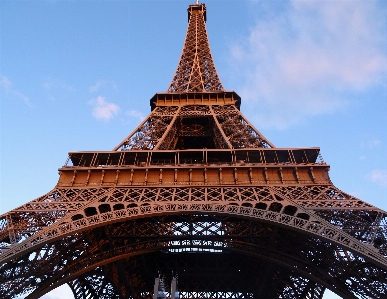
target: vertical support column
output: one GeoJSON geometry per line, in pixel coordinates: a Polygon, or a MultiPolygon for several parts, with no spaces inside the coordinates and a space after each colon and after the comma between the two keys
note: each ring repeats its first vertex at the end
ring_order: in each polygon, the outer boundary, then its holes
{"type": "Polygon", "coordinates": [[[91,170],[89,168],[88,173],[85,183],[85,186],[89,184],[89,182],[91,174],[91,170]]]}
{"type": "Polygon", "coordinates": [[[13,225],[12,218],[10,213],[9,212],[6,216],[7,224],[7,228],[9,236],[10,242],[11,244],[15,244],[17,242],[16,239],[16,238],[13,225]]]}
{"type": "Polygon", "coordinates": [[[279,171],[279,175],[282,185],[284,183],[283,172],[282,171],[282,167],[280,167],[278,171],[279,171]]]}
{"type": "Polygon", "coordinates": [[[316,183],[316,181],[313,170],[313,167],[310,167],[309,172],[310,170],[310,173],[313,183],[316,183]]]}
{"type": "Polygon", "coordinates": [[[156,278],[155,279],[154,290],[153,299],[157,299],[158,295],[158,293],[160,278],[158,277],[156,278]]]}
{"type": "Polygon", "coordinates": [[[370,229],[367,235],[367,243],[370,245],[374,246],[373,244],[375,240],[377,234],[380,229],[381,231],[381,222],[383,218],[383,213],[381,213],[379,212],[370,229]]]}
{"type": "Polygon", "coordinates": [[[301,184],[300,183],[300,181],[298,172],[298,168],[296,167],[294,168],[294,172],[296,179],[297,183],[301,184]]]}
{"type": "Polygon", "coordinates": [[[131,171],[130,180],[130,185],[132,185],[133,181],[134,170],[132,167],[131,171]]]}
{"type": "Polygon", "coordinates": [[[119,176],[120,172],[120,170],[116,170],[115,185],[119,184],[118,183],[119,176]]]}
{"type": "Polygon", "coordinates": [[[103,183],[104,178],[105,174],[105,170],[102,170],[100,182],[100,185],[104,184],[103,183]]]}
{"type": "Polygon", "coordinates": [[[177,282],[175,277],[173,277],[171,283],[171,299],[177,299],[178,297],[176,296],[177,282]]]}
{"type": "Polygon", "coordinates": [[[264,173],[263,171],[265,181],[266,181],[267,184],[269,180],[268,178],[267,167],[264,167],[264,173]]]}
{"type": "Polygon", "coordinates": [[[76,178],[77,172],[77,170],[74,170],[73,177],[71,181],[71,185],[72,187],[74,183],[76,178]]]}

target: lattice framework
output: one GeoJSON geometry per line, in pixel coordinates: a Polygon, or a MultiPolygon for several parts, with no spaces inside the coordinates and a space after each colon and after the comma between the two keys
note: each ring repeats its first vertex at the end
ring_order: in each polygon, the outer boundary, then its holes
{"type": "MultiPolygon", "coordinates": [[[[263,187],[175,188],[148,189],[144,188],[104,188],[99,191],[100,196],[93,202],[83,206],[81,216],[78,209],[41,232],[34,233],[41,239],[40,244],[48,244],[41,247],[37,246],[29,232],[28,236],[32,246],[29,250],[26,243],[18,248],[24,248],[30,262],[23,265],[23,271],[12,262],[3,264],[4,280],[18,282],[19,288],[9,288],[14,291],[28,290],[24,284],[37,286],[44,280],[37,275],[43,271],[60,271],[52,278],[59,280],[56,284],[51,279],[51,288],[72,275],[83,275],[84,270],[115,256],[118,260],[137,251],[158,251],[163,247],[179,251],[204,249],[219,250],[241,250],[247,254],[278,262],[289,267],[296,267],[303,277],[311,271],[311,266],[317,262],[322,268],[322,260],[331,271],[324,276],[312,276],[314,281],[335,286],[343,290],[348,279],[354,281],[351,285],[352,292],[377,298],[386,287],[385,280],[386,271],[379,267],[371,266],[364,257],[373,258],[376,253],[360,243],[354,244],[348,251],[348,233],[363,242],[367,240],[379,249],[378,261],[386,260],[386,214],[372,207],[364,208],[355,214],[351,205],[356,208],[358,200],[330,186],[302,187],[261,186],[263,187]],[[309,230],[309,233],[319,235],[307,241],[301,241],[298,234],[280,238],[282,243],[286,240],[294,240],[293,244],[281,244],[286,249],[288,257],[280,250],[276,252],[270,243],[259,250],[255,245],[246,243],[245,238],[255,231],[258,235],[247,237],[262,240],[268,227],[264,225],[258,229],[252,229],[260,223],[253,220],[247,222],[232,220],[218,216],[211,220],[197,220],[193,226],[189,214],[181,219],[152,220],[156,216],[175,211],[203,214],[223,212],[245,218],[254,215],[265,222],[274,223],[273,229],[277,231],[285,224],[289,229],[293,220],[294,229],[309,230]],[[333,226],[288,215],[290,206],[297,207],[297,211],[293,211],[294,215],[309,215],[313,217],[323,216],[332,224],[342,223],[342,229],[336,233],[333,226]],[[322,210],[319,202],[338,202],[348,201],[347,206],[336,211],[322,210]],[[110,250],[104,247],[107,231],[116,237],[122,234],[127,236],[109,245],[110,250]],[[141,213],[151,220],[146,224],[135,222],[128,222],[124,219],[138,218],[141,213]],[[137,241],[137,235],[149,236],[134,248],[130,242],[137,241]],[[160,223],[165,223],[163,231],[167,238],[160,243],[160,223]],[[71,260],[64,261],[63,257],[72,246],[76,251],[70,254],[71,260]],[[223,241],[213,241],[207,238],[212,235],[222,236],[223,241]],[[242,243],[229,243],[225,237],[229,233],[229,239],[236,240],[241,237],[242,243]],[[36,281],[19,282],[27,274],[36,281]],[[311,209],[311,198],[315,198],[315,206],[318,210],[311,209]],[[50,240],[58,240],[58,233],[63,235],[55,246],[50,240]],[[98,213],[94,215],[89,215],[93,206],[98,213]],[[196,237],[190,241],[186,242],[188,235],[196,237]],[[295,255],[289,255],[289,248],[293,248],[295,255]],[[344,275],[343,269],[349,269],[349,274],[344,275]],[[328,238],[328,243],[321,242],[323,238],[328,238]],[[139,232],[131,236],[134,228],[139,232]],[[49,256],[51,257],[46,265],[44,261],[49,256]],[[102,230],[98,228],[106,220],[102,230]],[[120,225],[108,225],[109,221],[120,225]],[[332,277],[336,276],[337,282],[332,281],[332,277]],[[152,243],[155,236],[159,241],[152,243]],[[332,242],[342,245],[328,245],[332,242]],[[367,274],[367,280],[364,280],[363,274],[367,274]],[[375,226],[379,227],[375,235],[375,226]],[[39,260],[39,267],[34,267],[39,260]],[[349,219],[343,215],[351,215],[349,219]],[[338,215],[335,219],[332,214],[338,215]],[[302,244],[302,248],[296,249],[302,244]]],[[[66,196],[77,199],[76,190],[64,190],[53,191],[45,197],[40,198],[41,201],[53,198],[64,207],[69,200],[66,196]]],[[[98,190],[85,190],[79,189],[78,194],[96,194],[98,190]]],[[[14,234],[23,238],[20,231],[14,230],[14,234]]],[[[23,250],[16,249],[20,257],[24,255],[23,250]]],[[[114,282],[105,282],[106,287],[114,282]]],[[[47,215],[42,211],[40,216],[47,215]]],[[[321,295],[322,291],[316,292],[321,295]]]]}
{"type": "Polygon", "coordinates": [[[189,22],[183,49],[177,68],[167,92],[197,92],[223,90],[223,86],[217,73],[210,49],[205,23],[206,19],[206,8],[204,4],[199,5],[192,5],[188,8],[189,18],[189,22]]]}
{"type": "Polygon", "coordinates": [[[240,98],[236,93],[224,91],[212,58],[205,26],[206,9],[203,3],[189,6],[189,24],[182,54],[177,69],[167,92],[155,95],[151,100],[152,113],[111,152],[70,153],[68,161],[61,169],[57,186],[49,193],[0,216],[0,298],[10,298],[23,294],[29,299],[38,298],[63,283],[68,283],[76,299],[114,298],[152,298],[154,277],[159,273],[166,283],[176,274],[181,298],[284,298],[321,299],[327,287],[344,298],[387,298],[387,213],[336,188],[328,176],[329,166],[322,159],[318,148],[300,149],[277,149],[240,112],[240,98]]]}
{"type": "Polygon", "coordinates": [[[162,106],[156,107],[146,119],[124,140],[113,150],[167,150],[182,149],[186,148],[181,140],[188,137],[206,136],[211,137],[212,143],[205,143],[203,147],[212,148],[259,148],[257,147],[270,148],[275,146],[263,136],[242,114],[235,105],[190,105],[186,106],[162,106]],[[194,122],[189,120],[195,118],[194,122]]]}

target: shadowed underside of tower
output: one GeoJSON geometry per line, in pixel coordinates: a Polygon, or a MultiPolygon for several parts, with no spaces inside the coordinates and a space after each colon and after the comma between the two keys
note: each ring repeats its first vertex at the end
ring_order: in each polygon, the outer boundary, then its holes
{"type": "Polygon", "coordinates": [[[329,165],[322,160],[319,148],[277,148],[258,131],[240,112],[241,99],[235,92],[224,90],[213,61],[206,32],[206,8],[204,4],[195,4],[188,8],[188,28],[181,57],[167,92],[155,94],[150,101],[151,113],[135,130],[111,151],[97,152],[70,152],[66,164],[60,168],[59,180],[53,191],[0,216],[0,298],[12,298],[26,293],[26,298],[38,298],[56,287],[68,283],[76,299],[115,298],[119,299],[171,297],[190,298],[321,298],[326,287],[344,298],[387,298],[387,213],[336,188],[328,178],[329,165]],[[177,293],[172,282],[175,278],[177,283],[177,293]]]}

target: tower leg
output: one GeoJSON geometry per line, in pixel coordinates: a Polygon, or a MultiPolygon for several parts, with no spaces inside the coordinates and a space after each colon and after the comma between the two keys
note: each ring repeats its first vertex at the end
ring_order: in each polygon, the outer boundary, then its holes
{"type": "Polygon", "coordinates": [[[176,294],[177,282],[175,277],[173,277],[171,283],[171,299],[175,299],[177,298],[176,294]]]}
{"type": "Polygon", "coordinates": [[[159,287],[160,278],[156,277],[158,278],[155,278],[154,291],[153,295],[153,299],[157,299],[158,295],[158,291],[159,287]]]}

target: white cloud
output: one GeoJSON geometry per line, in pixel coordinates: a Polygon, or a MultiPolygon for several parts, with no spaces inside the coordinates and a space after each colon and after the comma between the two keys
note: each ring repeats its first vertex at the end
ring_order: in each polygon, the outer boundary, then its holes
{"type": "Polygon", "coordinates": [[[382,143],[382,141],[378,139],[374,138],[368,138],[370,139],[364,138],[363,139],[360,144],[361,149],[362,148],[373,149],[379,147],[382,143]]]}
{"type": "Polygon", "coordinates": [[[47,95],[50,100],[54,101],[56,100],[58,96],[63,98],[63,93],[67,93],[74,92],[75,88],[72,86],[62,81],[56,79],[48,78],[42,83],[42,85],[47,95]]]}
{"type": "Polygon", "coordinates": [[[249,109],[257,110],[259,114],[256,120],[262,126],[271,126],[286,127],[309,116],[325,113],[330,113],[347,105],[351,99],[348,93],[362,92],[383,82],[383,73],[387,72],[387,55],[384,36],[387,25],[387,11],[378,7],[378,1],[308,1],[298,0],[290,2],[289,7],[269,20],[260,20],[251,31],[248,38],[232,45],[230,50],[233,63],[233,72],[236,78],[241,78],[239,90],[249,109]]]}
{"type": "Polygon", "coordinates": [[[20,99],[28,106],[32,106],[29,98],[18,90],[13,88],[12,87],[13,83],[12,82],[9,78],[5,76],[1,76],[0,85],[1,89],[2,89],[8,94],[18,99],[20,99]]]}
{"type": "Polygon", "coordinates": [[[89,87],[89,91],[92,92],[97,92],[101,87],[107,83],[107,81],[105,80],[98,80],[95,84],[89,87]]]}
{"type": "Polygon", "coordinates": [[[72,86],[64,82],[59,80],[55,80],[51,78],[47,78],[43,84],[44,89],[48,90],[52,90],[54,89],[64,91],[71,92],[75,90],[72,86]]]}
{"type": "Polygon", "coordinates": [[[9,78],[5,76],[1,76],[0,86],[6,90],[9,90],[12,84],[12,83],[9,79],[9,78]]]}
{"type": "Polygon", "coordinates": [[[113,81],[106,80],[100,79],[102,80],[99,80],[93,85],[89,87],[89,90],[91,93],[99,91],[100,89],[101,88],[107,85],[111,85],[112,88],[115,89],[117,88],[117,84],[113,81]]]}
{"type": "Polygon", "coordinates": [[[109,120],[119,113],[120,109],[120,108],[117,104],[107,102],[104,97],[100,96],[97,97],[97,98],[90,101],[89,100],[89,104],[93,106],[92,114],[96,119],[101,120],[109,120]]]}
{"type": "Polygon", "coordinates": [[[370,140],[368,142],[368,146],[369,148],[373,148],[377,147],[382,143],[381,140],[375,139],[370,140]]]}
{"type": "Polygon", "coordinates": [[[367,176],[367,178],[381,186],[387,186],[387,170],[376,169],[376,170],[371,171],[367,176]]]}
{"type": "Polygon", "coordinates": [[[126,116],[127,115],[131,117],[139,119],[140,121],[144,120],[145,117],[144,114],[136,110],[129,110],[126,112],[126,116]]]}

